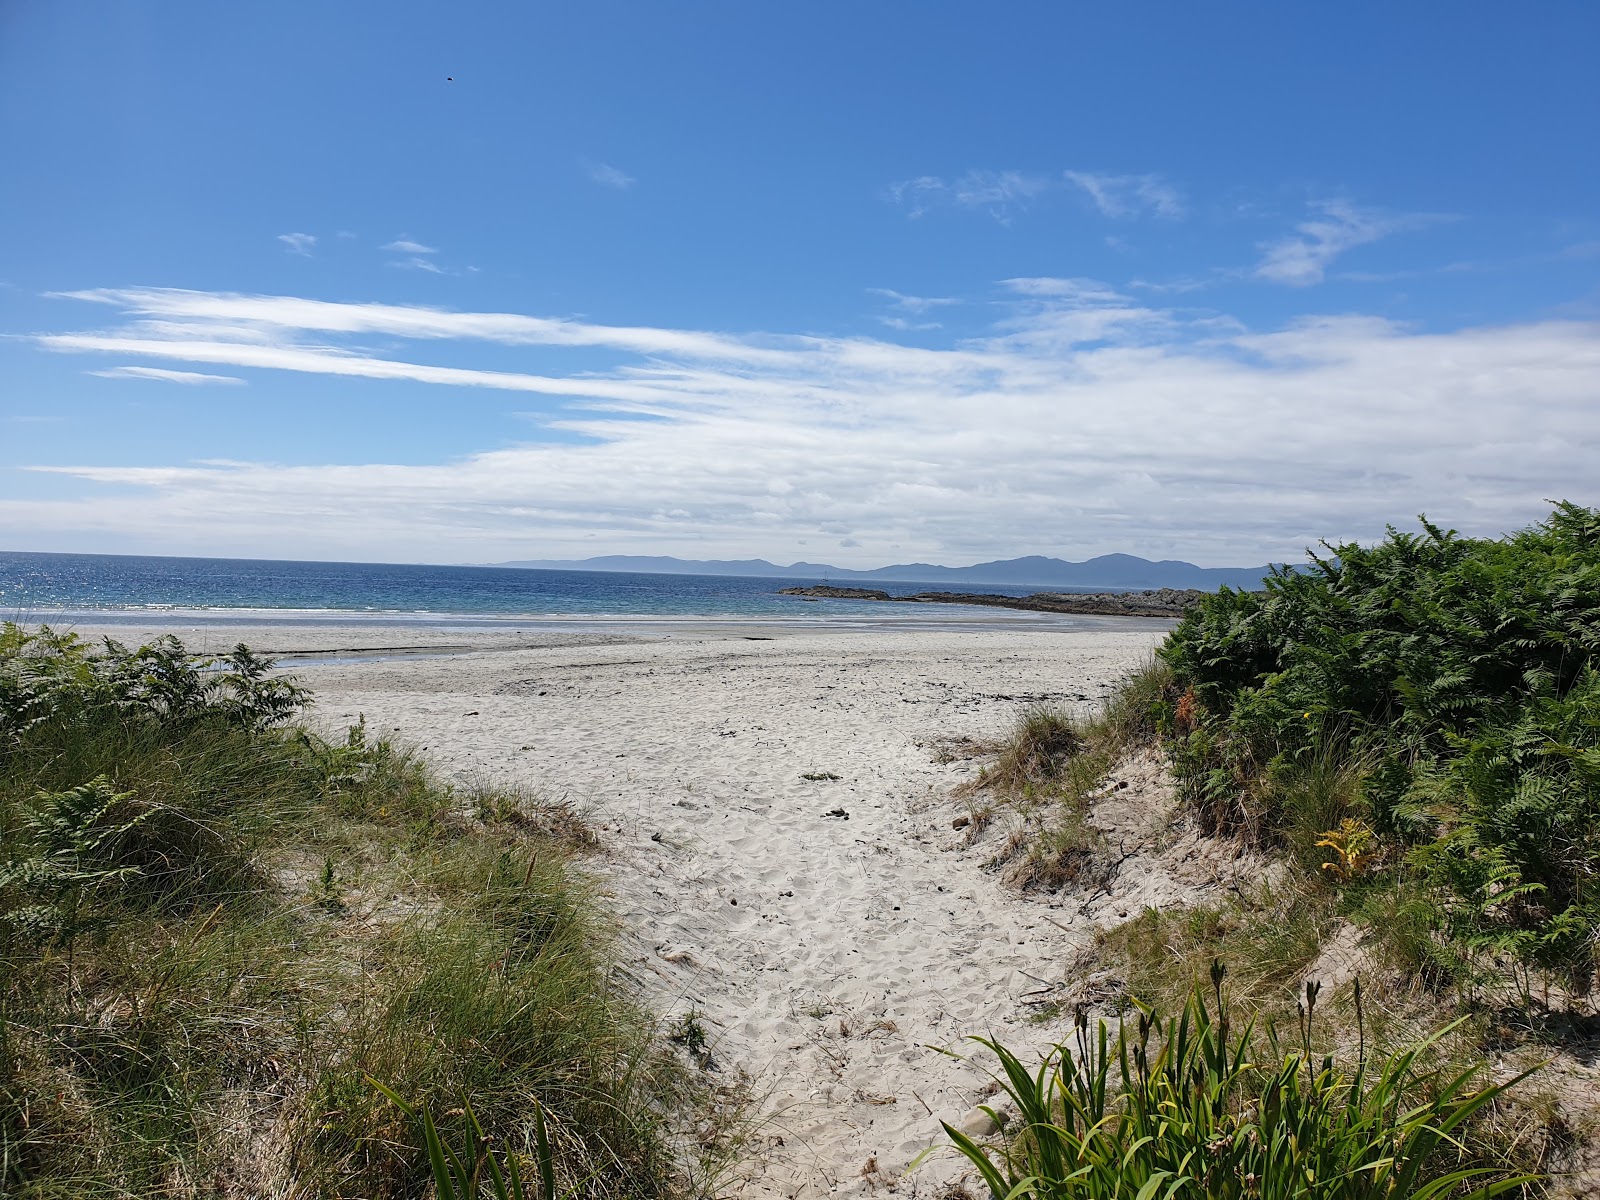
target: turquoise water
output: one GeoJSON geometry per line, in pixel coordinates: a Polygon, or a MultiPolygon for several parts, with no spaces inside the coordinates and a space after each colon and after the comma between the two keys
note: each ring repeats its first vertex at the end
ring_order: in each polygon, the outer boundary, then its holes
{"type": "MultiPolygon", "coordinates": [[[[25,621],[57,619],[159,623],[168,616],[252,619],[401,620],[440,624],[499,624],[507,620],[556,622],[699,618],[859,624],[951,623],[987,625],[998,623],[1103,629],[1114,618],[1078,618],[950,605],[902,605],[836,600],[813,603],[777,594],[780,588],[823,582],[816,578],[785,579],[563,571],[484,567],[0,552],[0,617],[25,621]]],[[[941,584],[874,583],[894,595],[939,589],[941,584]]],[[[986,584],[981,590],[1020,596],[1037,589],[986,584]]],[[[1132,627],[1150,629],[1149,622],[1135,621],[1132,627]]]]}

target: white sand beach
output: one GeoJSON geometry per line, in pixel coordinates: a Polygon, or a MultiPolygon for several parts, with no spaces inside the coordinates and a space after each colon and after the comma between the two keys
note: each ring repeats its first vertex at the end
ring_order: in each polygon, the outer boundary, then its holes
{"type": "MultiPolygon", "coordinates": [[[[968,809],[950,793],[978,764],[946,752],[957,739],[997,737],[1030,701],[1087,710],[1160,642],[1164,621],[1144,631],[1074,632],[1019,630],[820,632],[748,627],[680,631],[671,637],[412,634],[397,640],[393,629],[231,628],[223,635],[168,629],[210,649],[239,640],[266,647],[324,652],[298,668],[317,694],[316,718],[335,730],[364,716],[372,730],[411,742],[458,780],[512,784],[575,802],[599,826],[605,849],[591,861],[626,927],[625,968],[666,1018],[700,1013],[716,1068],[730,1085],[745,1074],[762,1101],[757,1153],[729,1193],[748,1197],[934,1193],[962,1170],[950,1151],[902,1178],[916,1155],[942,1139],[939,1121],[963,1122],[986,1097],[987,1073],[939,1052],[975,1050],[964,1037],[993,1034],[1022,1049],[1065,1035],[1071,1007],[1046,1018],[1083,980],[1070,978],[1099,921],[1114,921],[1165,894],[1150,863],[1126,865],[1112,891],[1085,907],[1082,897],[1022,897],[985,868],[995,839],[972,846],[951,822],[968,809]],[[412,651],[338,661],[334,648],[404,646],[412,651]]],[[[162,631],[123,627],[110,633],[133,642],[162,631]]],[[[1134,804],[1124,834],[1152,818],[1134,804]]]]}

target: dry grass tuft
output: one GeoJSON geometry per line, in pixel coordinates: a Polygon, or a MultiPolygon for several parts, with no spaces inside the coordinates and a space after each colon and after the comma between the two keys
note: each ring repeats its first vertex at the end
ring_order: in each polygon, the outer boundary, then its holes
{"type": "Polygon", "coordinates": [[[1017,796],[1031,789],[1052,784],[1059,776],[1066,764],[1085,749],[1086,740],[1073,716],[1060,709],[1045,705],[1032,705],[1022,711],[1011,734],[1002,744],[994,760],[983,768],[979,775],[962,789],[967,794],[985,790],[1004,796],[1017,796]]]}

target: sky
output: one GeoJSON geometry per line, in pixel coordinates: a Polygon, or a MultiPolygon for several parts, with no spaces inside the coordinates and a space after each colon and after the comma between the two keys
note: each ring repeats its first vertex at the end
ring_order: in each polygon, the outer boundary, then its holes
{"type": "Polygon", "coordinates": [[[1426,516],[1468,534],[1494,534],[1540,520],[1550,498],[1600,504],[1600,77],[1600,7],[1592,4],[950,3],[371,3],[0,0],[0,549],[452,563],[626,553],[876,565],[1122,552],[1222,566],[1297,559],[1321,540],[1372,540],[1426,516]]]}

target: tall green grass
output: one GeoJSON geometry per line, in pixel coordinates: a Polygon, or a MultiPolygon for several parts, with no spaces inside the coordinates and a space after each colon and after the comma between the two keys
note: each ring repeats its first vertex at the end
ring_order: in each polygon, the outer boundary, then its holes
{"type": "Polygon", "coordinates": [[[613,977],[608,925],[570,853],[583,838],[570,813],[515,794],[460,793],[440,783],[417,758],[357,726],[336,742],[292,723],[307,694],[242,647],[221,661],[197,661],[172,639],[134,650],[111,644],[97,651],[69,636],[4,626],[0,648],[0,1193],[22,1197],[204,1196],[239,1188],[352,1199],[419,1196],[434,1177],[425,1131],[383,1096],[373,1080],[431,1112],[438,1135],[459,1140],[475,1128],[508,1153],[547,1147],[553,1179],[595,1197],[662,1197],[688,1192],[673,1140],[705,1093],[704,1084],[655,1037],[652,1018],[613,977]]]}
{"type": "Polygon", "coordinates": [[[975,1168],[994,1200],[1439,1200],[1444,1197],[1476,1200],[1519,1190],[1536,1179],[1474,1158],[1462,1138],[1469,1123],[1521,1079],[1479,1086],[1476,1071],[1449,1073],[1424,1067],[1426,1054],[1449,1029],[1370,1061],[1363,1049],[1351,1064],[1312,1050],[1317,989],[1308,986],[1296,1038],[1286,1043],[1273,1027],[1235,1026],[1216,965],[1209,1000],[1202,985],[1191,990],[1178,1015],[1168,1018],[1145,1006],[1114,1028],[1079,1014],[1075,1043],[1058,1046],[1033,1070],[1001,1043],[978,1039],[999,1058],[1001,1087],[1016,1113],[1000,1145],[984,1145],[947,1124],[946,1135],[975,1168]]]}

